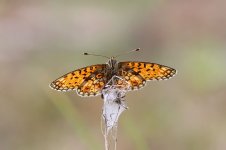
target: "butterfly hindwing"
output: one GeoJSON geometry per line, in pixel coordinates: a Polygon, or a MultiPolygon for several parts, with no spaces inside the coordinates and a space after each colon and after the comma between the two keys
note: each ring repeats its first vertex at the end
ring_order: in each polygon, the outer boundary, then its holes
{"type": "Polygon", "coordinates": [[[81,85],[79,85],[77,91],[78,95],[83,96],[95,96],[100,94],[102,89],[103,89],[107,81],[106,76],[105,70],[103,69],[104,70],[100,70],[93,73],[87,78],[85,79],[81,85]]]}

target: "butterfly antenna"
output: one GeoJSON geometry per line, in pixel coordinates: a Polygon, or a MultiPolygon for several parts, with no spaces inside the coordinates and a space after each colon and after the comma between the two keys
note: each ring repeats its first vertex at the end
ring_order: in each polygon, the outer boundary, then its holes
{"type": "Polygon", "coordinates": [[[89,55],[102,57],[110,59],[111,58],[103,55],[92,54],[88,53],[84,53],[84,55],[89,55]]]}
{"type": "Polygon", "coordinates": [[[140,48],[136,48],[138,49],[134,49],[130,51],[122,53],[118,55],[114,56],[114,58],[124,55],[125,55],[132,52],[140,51],[140,48]]]}

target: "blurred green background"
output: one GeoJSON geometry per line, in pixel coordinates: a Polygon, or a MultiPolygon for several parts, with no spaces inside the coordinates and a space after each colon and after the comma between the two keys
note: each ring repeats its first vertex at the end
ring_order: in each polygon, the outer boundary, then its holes
{"type": "Polygon", "coordinates": [[[104,149],[104,142],[100,127],[100,116],[103,102],[100,97],[84,98],[79,97],[74,91],[65,93],[58,92],[49,88],[49,83],[58,77],[77,68],[83,67],[93,64],[104,63],[108,60],[104,58],[89,56],[82,56],[83,52],[87,52],[111,56],[136,48],[142,48],[141,52],[128,54],[117,59],[121,61],[146,61],[158,63],[173,67],[178,70],[178,74],[170,80],[158,82],[149,82],[146,87],[141,90],[127,93],[126,99],[130,109],[123,113],[119,120],[118,139],[118,150],[226,150],[226,144],[226,62],[226,1],[220,0],[202,0],[198,1],[176,0],[105,1],[57,0],[0,0],[0,123],[0,150],[97,150],[104,149]]]}

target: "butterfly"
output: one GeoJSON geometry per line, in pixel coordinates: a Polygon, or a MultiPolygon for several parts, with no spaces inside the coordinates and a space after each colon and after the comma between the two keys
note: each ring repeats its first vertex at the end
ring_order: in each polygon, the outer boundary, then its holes
{"type": "MultiPolygon", "coordinates": [[[[176,74],[176,70],[170,67],[163,65],[155,63],[143,62],[135,61],[117,62],[115,57],[111,57],[106,64],[99,64],[93,65],[78,69],[68,73],[53,81],[50,85],[51,88],[60,91],[65,91],[76,90],[79,96],[95,96],[100,95],[102,91],[106,85],[111,79],[114,76],[120,77],[121,79],[126,81],[129,85],[130,90],[134,90],[139,89],[145,86],[146,81],[155,80],[164,80],[168,79],[172,77],[176,74]]],[[[117,84],[122,84],[122,81],[118,80],[117,84]]]]}

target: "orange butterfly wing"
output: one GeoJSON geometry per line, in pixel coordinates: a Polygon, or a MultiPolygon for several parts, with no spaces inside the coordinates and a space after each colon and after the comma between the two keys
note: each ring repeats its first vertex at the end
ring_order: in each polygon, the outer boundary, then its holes
{"type": "Polygon", "coordinates": [[[106,64],[97,64],[99,65],[94,65],[79,69],[68,73],[57,79],[50,84],[50,87],[56,90],[61,91],[77,90],[78,95],[83,96],[94,96],[99,94],[106,83],[105,72],[106,68],[106,64]]]}
{"type": "Polygon", "coordinates": [[[146,81],[153,80],[163,80],[168,79],[175,75],[176,71],[175,69],[162,65],[154,63],[144,62],[119,62],[119,69],[118,74],[127,81],[128,81],[131,86],[131,89],[137,89],[142,87],[145,85],[146,81]]]}

